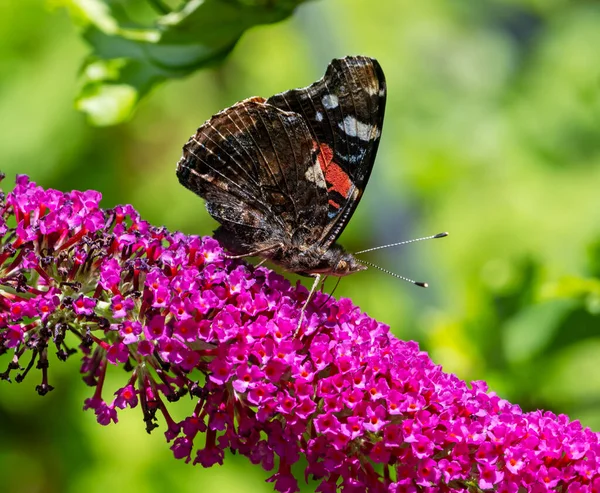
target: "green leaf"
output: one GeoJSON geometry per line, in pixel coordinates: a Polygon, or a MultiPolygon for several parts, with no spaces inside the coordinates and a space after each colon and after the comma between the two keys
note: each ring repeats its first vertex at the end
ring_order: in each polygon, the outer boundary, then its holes
{"type": "Polygon", "coordinates": [[[76,108],[81,111],[88,114],[89,119],[92,124],[99,126],[104,126],[125,120],[129,116],[137,101],[138,93],[134,87],[126,84],[100,84],[96,86],[88,86],[80,95],[76,102],[76,108]]]}
{"type": "Polygon", "coordinates": [[[577,308],[577,303],[571,300],[556,300],[551,302],[529,306],[523,309],[505,324],[503,333],[505,354],[506,360],[514,364],[533,359],[536,355],[540,355],[549,348],[560,335],[560,330],[564,325],[564,320],[577,308]]]}
{"type": "Polygon", "coordinates": [[[99,125],[112,125],[127,120],[131,115],[138,101],[156,85],[167,79],[183,77],[208,65],[220,62],[229,54],[245,31],[256,25],[278,22],[288,17],[303,0],[189,0],[177,10],[163,14],[167,7],[155,1],[135,0],[124,5],[112,0],[62,0],[70,9],[74,18],[83,26],[83,36],[93,49],[93,53],[85,63],[82,71],[80,92],[76,99],[76,107],[87,114],[92,124],[99,125]],[[133,17],[149,17],[140,13],[150,5],[162,11],[147,22],[134,22],[133,17]]]}

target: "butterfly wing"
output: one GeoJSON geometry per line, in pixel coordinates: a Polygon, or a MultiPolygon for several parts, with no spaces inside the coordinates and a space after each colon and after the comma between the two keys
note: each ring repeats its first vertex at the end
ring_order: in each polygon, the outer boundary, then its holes
{"type": "Polygon", "coordinates": [[[371,172],[378,147],[383,123],[386,97],[386,85],[384,75],[377,61],[368,57],[356,56],[333,60],[328,67],[324,77],[308,87],[287,91],[273,96],[267,100],[268,104],[299,114],[307,124],[313,138],[317,141],[319,153],[318,159],[327,183],[327,201],[328,205],[327,220],[318,239],[318,245],[326,249],[338,238],[359,203],[371,172]]]}
{"type": "Polygon", "coordinates": [[[303,241],[316,241],[316,235],[327,221],[327,192],[324,177],[317,160],[318,150],[307,126],[300,115],[282,110],[265,103],[263,98],[250,98],[218,113],[200,127],[184,147],[182,157],[177,166],[177,175],[182,184],[206,200],[209,213],[222,225],[216,232],[216,237],[231,251],[242,254],[252,253],[272,245],[292,243],[295,235],[300,235],[303,241]]]}

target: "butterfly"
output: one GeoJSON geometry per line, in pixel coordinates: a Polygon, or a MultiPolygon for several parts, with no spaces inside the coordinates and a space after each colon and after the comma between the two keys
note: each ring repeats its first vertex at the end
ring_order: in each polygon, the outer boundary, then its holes
{"type": "Polygon", "coordinates": [[[373,167],[381,135],[386,101],[386,84],[382,69],[375,59],[362,56],[351,56],[331,61],[322,79],[306,87],[282,92],[269,98],[251,97],[219,112],[202,125],[185,145],[176,172],[181,184],[206,200],[207,211],[221,224],[214,234],[219,243],[236,256],[257,256],[281,266],[287,271],[316,278],[306,304],[323,276],[345,276],[368,268],[336,242],[351,218],[363,194],[373,167]]]}

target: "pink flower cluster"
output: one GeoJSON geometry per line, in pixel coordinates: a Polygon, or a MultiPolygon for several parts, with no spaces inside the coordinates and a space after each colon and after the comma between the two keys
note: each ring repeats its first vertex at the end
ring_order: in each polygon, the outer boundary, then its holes
{"type": "Polygon", "coordinates": [[[319,292],[308,305],[301,328],[297,330],[300,309],[308,294],[302,286],[294,287],[272,271],[228,259],[214,239],[171,233],[142,221],[130,205],[100,210],[100,194],[94,191],[65,193],[42,189],[21,175],[14,190],[0,201],[0,354],[9,354],[8,368],[0,377],[20,381],[35,364],[42,374],[39,393],[51,390],[48,378],[48,352],[55,349],[60,360],[77,351],[68,346],[75,340],[83,356],[84,381],[96,389],[84,406],[94,411],[101,425],[117,421],[117,409],[140,406],[148,429],[156,428],[159,413],[166,423],[166,436],[176,457],[206,466],[223,463],[225,450],[235,451],[274,473],[269,480],[279,492],[299,491],[292,467],[297,470],[300,457],[305,458],[305,477],[318,481],[318,492],[551,491],[575,493],[600,491],[600,435],[551,412],[526,413],[488,390],[482,381],[468,385],[435,365],[416,343],[396,340],[385,326],[362,313],[348,300],[336,301],[319,292]],[[106,399],[105,374],[110,367],[121,367],[131,372],[113,398],[106,399]],[[187,393],[194,397],[195,410],[182,419],[176,419],[171,403],[187,393]]]}

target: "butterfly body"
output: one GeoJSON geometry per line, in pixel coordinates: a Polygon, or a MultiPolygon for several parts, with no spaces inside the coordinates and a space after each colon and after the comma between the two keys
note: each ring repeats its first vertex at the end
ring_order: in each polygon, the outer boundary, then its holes
{"type": "Polygon", "coordinates": [[[231,237],[227,230],[220,228],[215,233],[215,237],[221,245],[231,252],[240,255],[256,252],[261,257],[281,266],[290,272],[305,276],[313,277],[319,274],[329,276],[341,277],[367,269],[364,265],[358,262],[354,256],[346,251],[341,245],[335,243],[326,249],[315,245],[306,249],[306,243],[301,235],[296,238],[296,242],[283,234],[275,234],[270,241],[253,245],[253,252],[239,250],[239,244],[235,236],[231,237]]]}
{"type": "Polygon", "coordinates": [[[215,115],[200,127],[184,147],[177,169],[178,178],[183,185],[205,199],[208,211],[220,224],[214,236],[232,254],[242,256],[257,255],[295,273],[319,278],[321,275],[344,276],[367,268],[336,242],[360,201],[373,166],[383,123],[386,89],[383,73],[375,60],[365,57],[347,57],[331,61],[324,77],[310,86],[277,94],[268,99],[255,97],[239,102],[215,115]]]}

